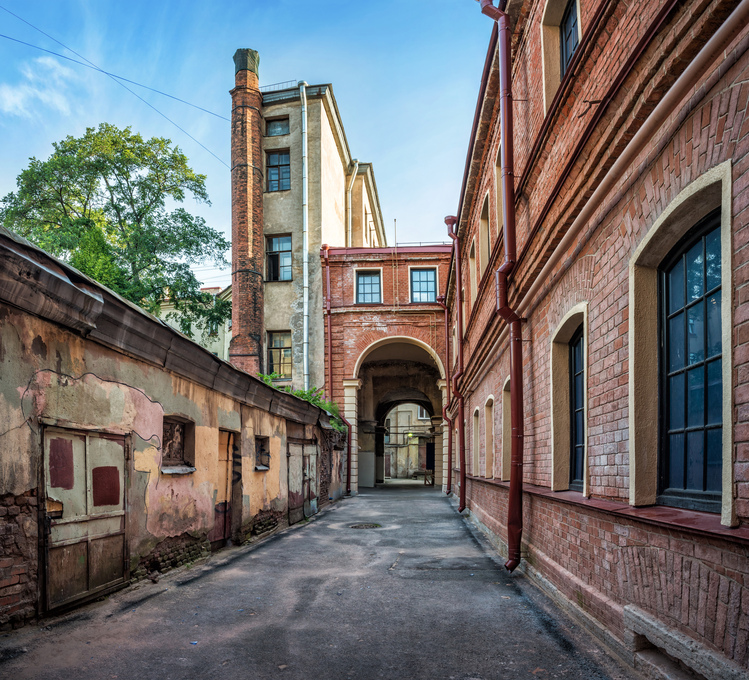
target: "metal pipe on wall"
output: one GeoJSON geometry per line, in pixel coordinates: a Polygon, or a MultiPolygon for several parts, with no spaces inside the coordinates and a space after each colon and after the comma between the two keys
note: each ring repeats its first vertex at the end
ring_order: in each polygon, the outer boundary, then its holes
{"type": "Polygon", "coordinates": [[[453,241],[456,278],[456,288],[457,324],[458,328],[457,339],[458,371],[452,376],[453,386],[453,391],[458,400],[458,448],[460,472],[459,513],[466,508],[466,475],[464,398],[458,387],[458,380],[462,376],[464,367],[463,362],[463,320],[462,297],[462,272],[459,237],[455,231],[455,226],[458,218],[454,216],[449,216],[444,219],[448,229],[448,234],[453,241]]]}
{"type": "Polygon", "coordinates": [[[309,369],[309,255],[308,250],[309,246],[308,223],[308,162],[307,113],[306,82],[301,80],[298,84],[300,93],[302,125],[302,198],[303,238],[302,251],[303,273],[303,380],[304,390],[309,390],[310,374],[309,369]]]}
{"type": "Polygon", "coordinates": [[[437,301],[444,310],[445,353],[446,389],[446,393],[445,406],[443,406],[442,415],[448,427],[447,459],[447,473],[446,494],[449,495],[452,493],[452,476],[453,454],[452,446],[453,436],[453,421],[448,415],[448,409],[450,402],[450,358],[449,335],[449,321],[448,312],[446,304],[446,296],[438,296],[437,301]]]}
{"type": "Polygon", "coordinates": [[[504,261],[496,273],[497,295],[497,311],[510,327],[511,449],[511,467],[507,525],[508,559],[504,566],[511,572],[520,564],[523,522],[522,509],[523,444],[524,440],[522,353],[522,337],[521,318],[510,305],[508,299],[508,277],[515,269],[517,260],[516,243],[513,146],[513,120],[511,82],[511,31],[507,14],[503,11],[507,1],[501,0],[498,8],[493,6],[493,0],[480,0],[482,12],[498,23],[498,39],[501,161],[501,168],[504,250],[504,261]]]}

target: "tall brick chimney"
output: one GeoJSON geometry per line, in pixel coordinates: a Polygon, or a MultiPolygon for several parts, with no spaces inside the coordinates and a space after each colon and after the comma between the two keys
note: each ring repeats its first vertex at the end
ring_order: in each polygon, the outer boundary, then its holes
{"type": "Polygon", "coordinates": [[[231,163],[232,213],[232,336],[228,358],[236,366],[254,375],[263,370],[264,299],[263,278],[263,194],[261,108],[262,102],[258,77],[259,53],[250,49],[238,49],[234,55],[235,69],[235,87],[231,92],[232,100],[231,163]]]}

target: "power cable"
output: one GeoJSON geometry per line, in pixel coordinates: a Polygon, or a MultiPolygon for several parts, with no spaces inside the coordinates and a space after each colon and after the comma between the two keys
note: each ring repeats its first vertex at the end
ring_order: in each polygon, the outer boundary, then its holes
{"type": "Polygon", "coordinates": [[[4,38],[9,40],[55,56],[73,63],[99,72],[103,74],[148,90],[192,107],[228,122],[231,120],[226,117],[182,99],[164,92],[110,72],[105,71],[94,66],[67,56],[47,49],[4,34],[0,34],[0,38],[4,38]]]}
{"type": "Polygon", "coordinates": [[[55,38],[8,9],[0,4],[0,8],[37,31],[44,35],[89,64],[96,70],[110,77],[113,81],[126,90],[169,122],[186,135],[227,168],[230,169],[228,164],[175,122],[111,74],[109,74],[85,57],[55,38]]]}

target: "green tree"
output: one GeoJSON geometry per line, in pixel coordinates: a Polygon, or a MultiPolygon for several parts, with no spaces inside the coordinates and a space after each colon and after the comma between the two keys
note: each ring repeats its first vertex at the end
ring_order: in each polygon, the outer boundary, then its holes
{"type": "Polygon", "coordinates": [[[231,303],[200,292],[200,284],[190,269],[190,264],[207,262],[226,267],[225,254],[231,245],[221,234],[178,205],[190,194],[196,201],[210,204],[205,186],[205,176],[194,172],[180,149],[164,138],[144,139],[139,135],[103,122],[98,129],[88,128],[81,138],[69,137],[53,145],[54,151],[46,162],[31,158],[29,166],[17,177],[17,190],[0,199],[0,224],[21,235],[152,313],[158,313],[160,303],[167,296],[174,304],[181,330],[190,336],[192,324],[205,332],[231,315],[231,303]]]}

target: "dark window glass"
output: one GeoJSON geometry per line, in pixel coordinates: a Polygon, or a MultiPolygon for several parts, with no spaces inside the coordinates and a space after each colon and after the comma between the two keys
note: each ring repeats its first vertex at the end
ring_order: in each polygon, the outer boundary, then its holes
{"type": "Polygon", "coordinates": [[[411,302],[436,302],[436,269],[411,269],[411,302]]]}
{"type": "Polygon", "coordinates": [[[660,287],[662,339],[660,364],[663,372],[661,407],[662,431],[662,452],[660,466],[658,503],[707,511],[720,512],[720,499],[722,463],[722,378],[720,214],[716,212],[705,218],[669,256],[661,269],[660,287]]]}
{"type": "Polygon", "coordinates": [[[270,192],[290,189],[290,155],[288,151],[281,151],[277,152],[268,152],[267,157],[266,169],[267,177],[267,190],[270,192]]]}
{"type": "Polygon", "coordinates": [[[570,489],[583,492],[585,438],[584,409],[584,339],[582,326],[580,327],[571,340],[569,346],[570,402],[571,407],[570,420],[571,444],[570,457],[570,489]]]}
{"type": "Polygon", "coordinates": [[[289,134],[289,118],[285,118],[281,119],[267,121],[266,132],[267,136],[277,136],[289,134]]]}
{"type": "Polygon", "coordinates": [[[567,69],[578,44],[577,10],[576,5],[576,0],[571,0],[567,5],[564,12],[560,26],[561,61],[560,75],[563,76],[567,69]]]}
{"type": "Polygon", "coordinates": [[[292,371],[291,332],[268,332],[268,370],[270,375],[274,373],[285,379],[290,379],[292,376],[292,371]]]}
{"type": "Polygon", "coordinates": [[[268,237],[266,241],[267,245],[267,281],[288,281],[292,280],[292,265],[291,236],[282,236],[278,237],[268,237]]]}
{"type": "Polygon", "coordinates": [[[380,284],[380,276],[379,272],[361,272],[357,274],[357,282],[356,299],[357,303],[381,303],[380,284]]]}

